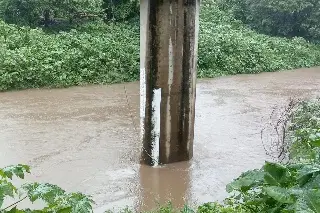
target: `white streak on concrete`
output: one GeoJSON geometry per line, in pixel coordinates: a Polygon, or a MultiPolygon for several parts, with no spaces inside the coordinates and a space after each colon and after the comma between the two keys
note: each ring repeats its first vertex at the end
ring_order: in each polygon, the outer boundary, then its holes
{"type": "Polygon", "coordinates": [[[153,92],[154,93],[152,103],[152,109],[153,111],[151,119],[153,126],[152,133],[153,137],[151,143],[152,144],[151,155],[153,163],[153,166],[157,166],[159,165],[160,147],[160,121],[161,113],[160,115],[161,99],[161,88],[157,89],[154,89],[153,92]]]}
{"type": "Polygon", "coordinates": [[[140,4],[140,135],[141,141],[143,144],[143,139],[145,132],[144,119],[145,121],[146,94],[146,81],[145,77],[146,73],[145,71],[147,50],[147,38],[149,18],[149,1],[141,1],[140,4]]]}
{"type": "Polygon", "coordinates": [[[143,142],[143,139],[145,131],[144,125],[145,115],[146,97],[146,85],[145,72],[145,68],[142,68],[140,71],[140,134],[141,142],[143,142]]]}

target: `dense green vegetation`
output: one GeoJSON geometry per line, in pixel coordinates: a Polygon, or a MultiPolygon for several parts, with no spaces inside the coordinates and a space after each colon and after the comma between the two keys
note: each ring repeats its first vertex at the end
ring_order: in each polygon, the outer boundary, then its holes
{"type": "Polygon", "coordinates": [[[138,27],[123,24],[112,24],[108,25],[100,24],[89,24],[85,26],[85,31],[81,28],[67,32],[63,32],[55,34],[47,34],[41,30],[27,27],[18,27],[0,22],[1,41],[0,52],[0,71],[1,75],[0,80],[0,90],[53,86],[67,86],[98,83],[112,83],[132,80],[137,79],[138,75],[138,38],[138,27]]]}
{"type": "Polygon", "coordinates": [[[320,155],[319,157],[320,149],[320,98],[318,101],[312,102],[302,102],[300,106],[294,114],[292,118],[292,122],[289,128],[289,132],[292,142],[289,151],[291,155],[291,159],[294,161],[301,161],[301,160],[309,162],[320,162],[320,155]]]}
{"type": "Polygon", "coordinates": [[[276,71],[286,69],[290,69],[302,67],[306,67],[319,65],[320,60],[319,53],[320,47],[309,43],[301,38],[287,39],[267,36],[256,32],[246,27],[239,21],[235,19],[232,14],[226,10],[224,11],[219,9],[214,1],[204,1],[201,12],[201,26],[199,49],[199,77],[213,77],[217,75],[223,75],[243,73],[254,73],[276,71]]]}
{"type": "Polygon", "coordinates": [[[33,27],[41,26],[48,27],[56,22],[68,22],[71,24],[78,21],[83,15],[87,18],[91,18],[99,16],[102,12],[102,0],[73,0],[69,1],[63,0],[28,0],[24,1],[20,0],[2,0],[0,3],[0,13],[4,21],[22,26],[27,25],[33,27]]]}
{"type": "Polygon", "coordinates": [[[260,32],[275,36],[295,37],[297,36],[305,38],[312,41],[320,41],[320,25],[319,21],[320,17],[320,2],[316,0],[218,0],[220,8],[224,10],[230,10],[234,14],[236,18],[242,20],[242,21],[260,32]]]}
{"type": "MultiPolygon", "coordinates": [[[[289,112],[290,116],[289,122],[284,126],[287,131],[285,136],[289,140],[288,147],[289,160],[285,163],[266,162],[263,168],[245,172],[232,182],[225,187],[231,195],[221,204],[215,202],[203,204],[196,209],[186,206],[181,210],[174,209],[171,205],[163,206],[152,212],[163,213],[181,212],[186,213],[255,213],[259,212],[286,213],[293,213],[297,212],[306,213],[320,213],[320,99],[309,102],[301,102],[289,112]]],[[[19,165],[17,166],[10,166],[0,170],[0,212],[16,213],[45,212],[88,213],[92,211],[92,207],[93,201],[88,197],[80,193],[67,193],[57,186],[49,184],[39,184],[37,183],[25,184],[18,188],[11,183],[11,180],[14,175],[23,179],[25,174],[30,172],[28,166],[19,165]],[[9,196],[19,200],[27,198],[31,201],[42,200],[47,204],[44,209],[39,211],[23,210],[17,210],[15,205],[3,207],[3,199],[9,196]]],[[[122,212],[131,213],[130,209],[126,209],[122,212]]]]}
{"type": "MultiPolygon", "coordinates": [[[[110,1],[89,1],[85,0],[69,1],[56,0],[52,1],[26,0],[0,0],[0,15],[4,21],[0,21],[0,91],[40,87],[62,87],[75,85],[112,83],[138,80],[139,72],[139,29],[137,1],[128,0],[110,1]],[[102,5],[100,9],[97,5],[102,5]]],[[[289,39],[285,38],[272,37],[255,32],[234,18],[232,11],[225,9],[213,0],[204,0],[201,6],[201,28],[199,46],[198,77],[211,77],[241,73],[255,73],[314,66],[320,65],[320,46],[310,43],[302,38],[289,39]]]]}

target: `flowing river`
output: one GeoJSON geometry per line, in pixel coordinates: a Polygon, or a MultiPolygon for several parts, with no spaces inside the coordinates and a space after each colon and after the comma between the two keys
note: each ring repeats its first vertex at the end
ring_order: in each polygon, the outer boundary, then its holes
{"type": "Polygon", "coordinates": [[[123,208],[127,206],[136,210],[149,210],[159,204],[170,200],[177,208],[187,203],[192,205],[215,200],[221,201],[226,196],[225,185],[246,170],[260,167],[268,157],[262,144],[260,134],[261,130],[270,119],[270,115],[274,106],[284,106],[290,98],[311,98],[320,96],[320,68],[307,69],[250,75],[242,75],[198,80],[197,91],[195,131],[194,157],[191,161],[164,166],[160,168],[152,168],[140,165],[139,160],[141,145],[139,137],[139,86],[138,82],[105,86],[94,86],[53,89],[28,90],[0,93],[0,167],[21,163],[30,165],[33,173],[26,178],[31,181],[49,182],[60,186],[68,191],[79,191],[93,196],[96,202],[94,212],[104,212],[105,210],[123,208]]]}

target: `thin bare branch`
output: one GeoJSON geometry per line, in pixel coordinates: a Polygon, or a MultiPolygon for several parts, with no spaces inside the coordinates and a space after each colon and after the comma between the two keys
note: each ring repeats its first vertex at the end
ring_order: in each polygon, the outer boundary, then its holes
{"type": "Polygon", "coordinates": [[[274,159],[274,160],[282,162],[286,157],[288,153],[288,148],[289,144],[287,142],[288,131],[287,130],[293,115],[297,106],[301,101],[299,100],[290,99],[288,104],[284,107],[280,108],[274,106],[269,118],[269,122],[266,125],[261,131],[261,140],[265,151],[267,155],[274,159]],[[264,138],[269,136],[271,137],[270,141],[264,138]],[[271,138],[275,136],[277,138],[271,138]]]}
{"type": "Polygon", "coordinates": [[[27,196],[23,197],[23,198],[8,206],[0,210],[0,212],[4,211],[5,210],[9,209],[9,208],[14,206],[21,202],[27,198],[27,196]]]}

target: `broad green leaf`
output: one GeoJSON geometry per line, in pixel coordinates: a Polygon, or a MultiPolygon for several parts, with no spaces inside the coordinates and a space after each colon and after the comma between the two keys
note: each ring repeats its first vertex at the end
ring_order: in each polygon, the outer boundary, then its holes
{"type": "Polygon", "coordinates": [[[30,200],[31,201],[33,202],[39,199],[41,199],[47,203],[49,204],[53,203],[57,196],[60,196],[64,194],[66,192],[59,187],[58,186],[46,183],[42,184],[36,183],[32,183],[34,184],[25,184],[23,187],[23,189],[25,189],[30,200]]]}
{"type": "Polygon", "coordinates": [[[312,178],[314,174],[319,173],[320,173],[320,165],[319,165],[313,164],[315,165],[305,165],[299,169],[298,168],[297,174],[297,178],[301,181],[303,181],[303,179],[308,179],[312,178]]]}
{"type": "Polygon", "coordinates": [[[308,174],[306,175],[305,175],[298,179],[299,186],[303,187],[307,184],[311,182],[309,181],[312,180],[314,175],[312,174],[308,174]]]}
{"type": "Polygon", "coordinates": [[[82,213],[91,212],[92,210],[92,205],[94,202],[91,198],[81,193],[72,193],[70,194],[68,199],[69,201],[72,205],[72,212],[74,213],[78,213],[76,212],[82,213]]]}
{"type": "Polygon", "coordinates": [[[6,177],[4,172],[3,169],[0,169],[0,175],[3,179],[4,178],[6,177]]]}
{"type": "Polygon", "coordinates": [[[310,209],[311,209],[316,213],[320,213],[320,189],[316,189],[318,190],[311,190],[305,193],[303,197],[306,202],[306,203],[310,209]]]}
{"type": "Polygon", "coordinates": [[[0,210],[2,206],[4,201],[4,195],[0,193],[0,210]]]}
{"type": "Polygon", "coordinates": [[[15,175],[20,178],[23,179],[24,179],[25,173],[30,173],[30,169],[29,166],[20,164],[19,165],[13,166],[9,166],[2,169],[3,172],[5,177],[10,178],[8,179],[12,179],[13,175],[15,175]]]}
{"type": "Polygon", "coordinates": [[[238,191],[246,191],[250,189],[251,187],[259,185],[263,182],[264,172],[261,170],[254,170],[243,173],[239,178],[238,178],[226,186],[226,189],[229,193],[235,190],[238,191]]]}
{"type": "Polygon", "coordinates": [[[291,210],[292,213],[316,213],[311,209],[309,208],[305,201],[301,198],[299,198],[296,203],[293,204],[287,207],[288,210],[291,210]]]}
{"type": "Polygon", "coordinates": [[[320,147],[320,133],[318,132],[314,134],[311,134],[309,137],[309,139],[311,144],[316,147],[320,147]]]}
{"type": "Polygon", "coordinates": [[[10,170],[6,170],[8,171],[4,170],[4,173],[5,177],[10,178],[8,179],[12,179],[13,175],[12,171],[10,170]]]}
{"type": "Polygon", "coordinates": [[[279,211],[281,211],[282,209],[282,212],[281,213],[285,213],[285,211],[283,211],[283,208],[282,204],[278,204],[278,206],[273,208],[268,209],[267,208],[265,212],[268,213],[279,213],[279,211]]]}
{"type": "Polygon", "coordinates": [[[276,186],[280,186],[280,185],[289,181],[290,174],[287,168],[286,167],[276,163],[265,162],[267,163],[264,166],[264,172],[265,170],[264,178],[265,182],[271,185],[276,186]]]}
{"type": "Polygon", "coordinates": [[[263,189],[267,195],[271,197],[277,201],[281,203],[291,204],[295,202],[296,200],[295,196],[290,193],[290,190],[276,186],[270,186],[268,187],[264,187],[264,189],[263,189]]]}
{"type": "Polygon", "coordinates": [[[318,139],[316,140],[309,142],[315,147],[320,147],[320,139],[318,139]]]}
{"type": "Polygon", "coordinates": [[[310,189],[320,189],[320,174],[316,176],[311,178],[307,183],[303,185],[303,188],[310,189]]]}
{"type": "Polygon", "coordinates": [[[58,213],[71,213],[72,211],[72,207],[67,207],[62,209],[61,209],[56,212],[58,213]]]}
{"type": "Polygon", "coordinates": [[[17,209],[16,205],[15,207],[14,207],[7,212],[8,213],[26,213],[26,211],[21,210],[17,209]]]}
{"type": "Polygon", "coordinates": [[[10,182],[5,181],[1,181],[0,184],[0,194],[4,196],[7,196],[14,197],[14,194],[17,190],[15,186],[10,182]]]}

